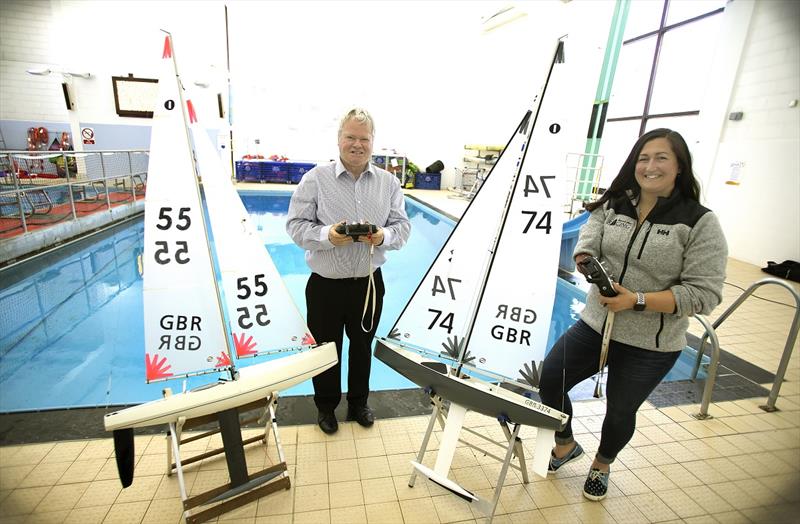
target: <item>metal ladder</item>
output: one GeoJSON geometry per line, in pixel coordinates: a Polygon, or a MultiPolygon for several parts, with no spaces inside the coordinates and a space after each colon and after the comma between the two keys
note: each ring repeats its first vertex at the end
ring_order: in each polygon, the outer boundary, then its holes
{"type": "Polygon", "coordinates": [[[797,338],[800,327],[800,296],[790,284],[780,279],[767,277],[754,283],[732,304],[725,311],[713,324],[709,324],[707,319],[699,314],[695,317],[705,326],[706,332],[702,337],[695,364],[692,374],[692,380],[696,379],[704,352],[704,348],[708,338],[711,338],[712,354],[701,404],[700,413],[694,417],[700,419],[712,418],[708,413],[709,404],[719,362],[719,345],[715,330],[757,289],[766,284],[776,284],[785,288],[790,292],[795,301],[796,309],[772,388],[766,404],[759,407],[765,411],[772,412],[779,410],[775,405],[789,362],[793,348],[797,338]]]}

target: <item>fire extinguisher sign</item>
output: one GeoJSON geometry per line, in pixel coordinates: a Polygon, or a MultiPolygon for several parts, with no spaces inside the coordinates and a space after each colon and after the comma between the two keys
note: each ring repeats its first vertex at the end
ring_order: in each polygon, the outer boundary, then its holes
{"type": "Polygon", "coordinates": [[[95,134],[93,128],[85,127],[86,128],[81,128],[81,132],[83,143],[88,145],[95,144],[95,134]]]}

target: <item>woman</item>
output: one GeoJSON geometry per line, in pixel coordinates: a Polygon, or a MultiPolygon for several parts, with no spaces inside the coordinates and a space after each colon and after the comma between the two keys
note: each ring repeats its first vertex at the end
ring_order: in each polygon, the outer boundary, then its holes
{"type": "MultiPolygon", "coordinates": [[[[609,311],[616,312],[608,353],[607,409],[598,450],[584,486],[584,495],[591,500],[601,500],[606,496],[611,463],[633,436],[637,410],[673,366],[685,344],[689,315],[710,313],[720,302],[727,256],[727,245],[716,215],[699,204],[700,190],[693,173],[690,153],[682,135],[668,129],[655,129],[638,139],[619,173],[601,199],[586,206],[591,215],[581,231],[574,254],[579,269],[585,256],[595,256],[615,276],[617,296],[608,298],[600,295],[596,286],[591,286],[581,318],[558,340],[545,359],[540,386],[540,395],[545,404],[572,415],[572,407],[567,393],[573,386],[597,373],[604,322],[609,311]]],[[[551,455],[549,471],[553,473],[566,464],[582,456],[583,450],[573,437],[570,419],[565,429],[556,433],[556,444],[551,455]]]]}

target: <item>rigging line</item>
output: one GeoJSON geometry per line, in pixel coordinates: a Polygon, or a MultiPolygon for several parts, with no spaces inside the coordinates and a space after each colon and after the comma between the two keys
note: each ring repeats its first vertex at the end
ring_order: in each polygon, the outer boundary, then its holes
{"type": "Polygon", "coordinates": [[[544,83],[537,97],[538,101],[533,111],[529,110],[523,122],[527,129],[527,123],[531,124],[529,133],[523,146],[524,150],[512,182],[507,198],[498,232],[491,250],[491,254],[488,268],[484,274],[478,297],[478,304],[473,310],[468,329],[463,342],[463,348],[460,355],[457,373],[461,372],[461,363],[466,355],[474,326],[486,288],[491,270],[509,213],[510,204],[519,182],[519,175],[527,157],[533,135],[552,74],[556,64],[563,63],[564,51],[563,36],[558,42],[544,83]],[[528,121],[532,112],[534,120],[528,121]]]}

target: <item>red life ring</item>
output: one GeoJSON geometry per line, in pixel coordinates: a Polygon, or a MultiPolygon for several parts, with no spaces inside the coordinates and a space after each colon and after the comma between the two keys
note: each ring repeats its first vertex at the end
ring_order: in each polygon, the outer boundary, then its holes
{"type": "Polygon", "coordinates": [[[47,129],[44,127],[40,127],[36,130],[37,140],[39,145],[48,145],[49,135],[47,129]]]}

